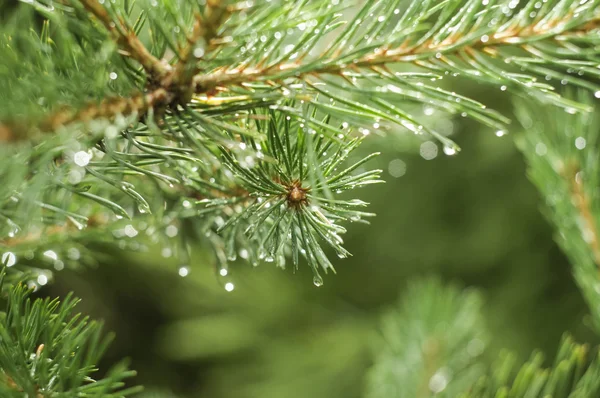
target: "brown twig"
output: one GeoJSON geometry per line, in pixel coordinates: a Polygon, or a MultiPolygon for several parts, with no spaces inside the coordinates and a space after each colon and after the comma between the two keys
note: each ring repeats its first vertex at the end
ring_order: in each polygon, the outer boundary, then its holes
{"type": "MultiPolygon", "coordinates": [[[[186,103],[190,101],[193,94],[209,94],[218,89],[261,80],[281,80],[288,77],[302,78],[311,75],[330,75],[343,76],[344,66],[334,60],[322,62],[319,67],[298,73],[301,66],[298,62],[277,64],[259,68],[222,68],[207,74],[197,74],[187,78],[185,74],[187,61],[193,52],[197,41],[202,37],[209,40],[215,35],[218,28],[215,21],[221,21],[230,10],[218,4],[218,0],[208,0],[207,9],[204,16],[197,16],[195,24],[187,45],[182,51],[180,60],[173,71],[166,71],[161,68],[166,66],[149,54],[152,60],[141,55],[145,49],[142,44],[135,36],[121,35],[117,29],[111,25],[112,20],[104,8],[94,0],[79,0],[115,34],[119,43],[129,48],[143,48],[142,52],[132,52],[141,61],[160,69],[159,73],[165,73],[159,88],[147,94],[136,94],[129,98],[108,99],[98,104],[91,104],[79,111],[62,110],[51,116],[39,126],[42,130],[51,131],[62,125],[73,122],[90,120],[96,117],[113,117],[119,114],[129,115],[135,113],[141,115],[151,107],[166,107],[174,103],[186,103]]],[[[380,67],[394,63],[417,63],[430,57],[432,53],[440,53],[446,56],[456,51],[453,45],[458,38],[453,36],[440,43],[425,42],[413,47],[406,43],[392,49],[382,49],[357,59],[348,68],[365,68],[380,67]]],[[[550,29],[560,24],[562,20],[558,20],[547,26],[541,27],[537,25],[522,29],[511,28],[493,35],[486,40],[472,43],[470,47],[494,54],[497,47],[519,43],[524,48],[538,36],[546,39],[543,29],[550,29]]],[[[0,141],[16,141],[28,138],[26,134],[18,134],[19,128],[0,124],[0,141]]],[[[558,38],[567,35],[583,35],[598,28],[600,24],[600,18],[596,18],[569,32],[556,32],[558,38]]]]}
{"type": "Polygon", "coordinates": [[[575,206],[585,225],[585,228],[582,232],[584,239],[589,246],[596,265],[600,268],[600,244],[598,231],[595,220],[590,207],[590,203],[588,197],[585,192],[581,175],[577,170],[577,168],[573,168],[573,171],[569,172],[567,177],[569,181],[569,188],[574,201],[575,206]]]}
{"type": "Polygon", "coordinates": [[[128,27],[124,21],[116,19],[110,16],[105,8],[96,0],[79,0],[83,6],[101,22],[121,47],[132,58],[139,62],[143,67],[146,72],[156,79],[162,77],[172,69],[169,64],[158,59],[151,54],[133,31],[128,27]]]}
{"type": "Polygon", "coordinates": [[[191,83],[194,75],[198,72],[198,68],[194,66],[193,58],[201,58],[208,49],[203,50],[201,53],[197,53],[199,41],[203,41],[208,48],[211,42],[217,35],[217,31],[219,27],[228,14],[228,10],[221,0],[207,0],[203,15],[196,12],[193,27],[191,34],[187,38],[188,44],[179,53],[179,59],[174,72],[163,81],[163,87],[169,87],[174,86],[179,89],[182,103],[186,103],[190,101],[195,89],[191,83]]]}
{"type": "Polygon", "coordinates": [[[150,108],[157,105],[168,103],[174,95],[161,87],[147,93],[139,93],[129,97],[110,97],[96,104],[91,104],[82,109],[75,111],[68,109],[60,111],[52,115],[42,123],[41,129],[50,131],[55,130],[59,127],[76,121],[85,122],[99,118],[111,118],[117,115],[128,115],[137,114],[142,115],[150,108]]]}

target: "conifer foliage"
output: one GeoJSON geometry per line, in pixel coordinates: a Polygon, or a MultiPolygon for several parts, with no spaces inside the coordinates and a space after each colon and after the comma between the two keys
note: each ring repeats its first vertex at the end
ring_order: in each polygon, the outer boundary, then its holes
{"type": "MultiPolygon", "coordinates": [[[[372,134],[409,134],[436,139],[453,154],[460,148],[415,109],[425,105],[453,115],[469,116],[500,136],[509,129],[510,118],[466,95],[445,89],[447,80],[462,78],[517,95],[528,106],[551,106],[559,121],[547,129],[531,121],[535,110],[520,106],[520,119],[536,129],[521,146],[532,167],[532,177],[544,194],[548,175],[573,177],[575,182],[560,188],[579,198],[575,207],[558,201],[550,204],[566,250],[573,260],[577,279],[594,309],[600,308],[598,296],[596,208],[590,210],[586,177],[594,187],[597,155],[558,167],[535,156],[536,151],[560,155],[563,142],[548,133],[577,119],[564,148],[574,136],[576,149],[597,144],[587,114],[595,108],[590,93],[600,98],[600,0],[403,0],[350,2],[334,0],[254,0],[24,0],[5,15],[0,28],[0,160],[0,248],[5,269],[4,293],[10,297],[6,315],[0,326],[0,372],[6,392],[18,396],[124,396],[132,390],[117,391],[128,372],[121,368],[98,382],[89,377],[104,346],[96,324],[68,316],[75,302],[69,297],[62,301],[28,301],[24,283],[34,289],[49,282],[61,269],[94,263],[93,243],[111,242],[135,251],[160,242],[186,264],[192,239],[211,248],[221,273],[238,256],[253,264],[263,261],[278,266],[308,264],[318,287],[335,264],[326,253],[333,250],[341,259],[349,255],[341,239],[348,224],[372,217],[353,189],[381,182],[380,171],[368,168],[375,153],[361,158],[354,150],[372,134]],[[581,95],[564,95],[559,88],[564,85],[581,89],[581,95]],[[583,228],[584,239],[574,242],[569,235],[583,228]]],[[[452,291],[447,314],[459,311],[464,300],[476,312],[472,300],[452,291]]],[[[574,378],[593,384],[591,370],[574,378]]],[[[531,376],[541,392],[553,388],[531,376]]],[[[490,388],[475,387],[496,397],[490,388]]]]}

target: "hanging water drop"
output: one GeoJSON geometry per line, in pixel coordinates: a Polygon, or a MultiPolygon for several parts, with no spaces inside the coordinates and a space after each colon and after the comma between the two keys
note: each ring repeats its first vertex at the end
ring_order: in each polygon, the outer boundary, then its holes
{"type": "Polygon", "coordinates": [[[447,145],[443,147],[443,151],[446,155],[451,156],[456,154],[457,152],[455,148],[447,145]]]}
{"type": "Polygon", "coordinates": [[[233,283],[229,282],[228,281],[225,285],[225,289],[228,293],[229,292],[233,291],[235,287],[233,283]]]}
{"type": "Polygon", "coordinates": [[[317,287],[319,287],[323,285],[323,280],[321,276],[317,274],[313,278],[313,284],[317,287]]]}

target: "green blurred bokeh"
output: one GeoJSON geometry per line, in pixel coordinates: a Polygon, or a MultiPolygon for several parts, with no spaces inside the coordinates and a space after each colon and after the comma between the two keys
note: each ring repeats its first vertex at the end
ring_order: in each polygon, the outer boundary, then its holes
{"type": "MultiPolygon", "coordinates": [[[[406,285],[420,275],[436,274],[461,284],[480,288],[486,299],[484,315],[493,340],[487,355],[492,358],[502,347],[515,351],[523,361],[536,348],[552,359],[561,335],[568,330],[581,342],[597,342],[583,321],[587,310],[572,279],[569,265],[552,240],[553,231],[539,211],[541,199],[528,181],[522,156],[516,150],[511,135],[500,137],[463,118],[450,120],[441,120],[463,148],[460,154],[448,157],[440,147],[436,158],[426,161],[419,153],[419,144],[394,131],[368,139],[364,151],[386,149],[371,166],[384,169],[385,184],[362,189],[358,196],[371,203],[370,209],[378,214],[371,225],[350,225],[345,244],[355,256],[335,262],[338,274],[326,276],[324,287],[314,287],[309,269],[281,270],[268,263],[255,267],[241,262],[232,264],[227,278],[216,275],[213,259],[199,241],[186,278],[178,276],[179,263],[160,256],[160,246],[140,255],[106,248],[113,259],[94,269],[61,274],[55,285],[41,292],[58,295],[73,289],[83,300],[81,310],[103,320],[118,336],[106,359],[106,364],[128,355],[139,373],[137,381],[148,387],[144,397],[360,397],[364,387],[364,373],[369,366],[379,314],[394,304],[406,285]],[[234,283],[235,289],[228,293],[223,287],[225,282],[234,283]]],[[[507,99],[483,94],[483,87],[473,87],[473,94],[490,103],[508,104],[507,99]]]]}

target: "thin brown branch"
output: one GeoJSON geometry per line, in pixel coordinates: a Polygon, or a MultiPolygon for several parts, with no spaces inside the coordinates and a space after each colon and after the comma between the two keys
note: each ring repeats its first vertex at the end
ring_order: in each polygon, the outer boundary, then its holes
{"type": "Polygon", "coordinates": [[[118,115],[130,115],[135,114],[142,115],[146,113],[149,108],[168,103],[172,98],[172,94],[163,88],[159,88],[147,93],[139,93],[129,97],[110,97],[96,104],[91,104],[77,111],[73,111],[69,109],[58,112],[52,115],[42,123],[41,129],[49,131],[55,130],[59,127],[65,125],[75,122],[85,122],[99,118],[112,118],[118,115]]]}
{"type": "Polygon", "coordinates": [[[585,192],[581,176],[575,168],[573,172],[568,173],[569,187],[574,203],[579,214],[585,225],[585,229],[583,229],[582,234],[591,251],[595,263],[600,269],[600,241],[596,222],[591,210],[589,199],[585,192]]]}
{"type": "Polygon", "coordinates": [[[203,41],[206,47],[210,47],[212,40],[217,37],[217,31],[229,13],[224,1],[218,0],[207,0],[203,15],[196,12],[193,27],[191,34],[187,37],[188,43],[179,53],[180,58],[173,73],[165,79],[162,86],[169,86],[173,85],[179,88],[182,96],[182,102],[189,102],[194,92],[194,88],[191,84],[194,75],[198,73],[198,69],[194,64],[194,59],[201,58],[208,49],[199,47],[199,42],[203,41]]]}
{"type": "MultiPolygon", "coordinates": [[[[151,107],[166,107],[174,103],[186,103],[190,101],[193,94],[211,94],[218,90],[224,90],[228,87],[256,81],[279,81],[291,77],[301,79],[311,75],[330,75],[343,76],[345,69],[373,68],[395,63],[416,63],[438,55],[447,56],[456,52],[455,44],[461,37],[452,36],[440,43],[425,42],[415,46],[405,43],[393,49],[384,48],[355,60],[352,64],[347,66],[334,59],[325,60],[309,71],[298,62],[284,63],[255,68],[224,67],[205,74],[196,74],[188,78],[185,73],[187,61],[193,54],[197,41],[203,37],[207,43],[213,42],[220,22],[230,11],[227,7],[221,6],[218,0],[209,0],[203,17],[198,15],[187,46],[182,50],[180,61],[174,70],[167,71],[163,79],[158,82],[161,88],[156,89],[147,94],[137,94],[129,98],[108,99],[98,104],[91,104],[79,111],[62,110],[52,115],[39,127],[43,130],[52,131],[59,126],[73,122],[91,120],[96,117],[111,118],[119,114],[128,115],[135,113],[141,115],[151,107]]],[[[568,17],[541,26],[535,25],[518,29],[512,28],[496,33],[484,41],[478,41],[462,47],[470,50],[475,48],[493,55],[498,47],[519,45],[523,48],[538,39],[547,39],[547,32],[559,26],[567,26],[568,17]]],[[[129,47],[145,49],[135,36],[123,35],[111,24],[112,20],[104,8],[94,0],[79,0],[97,17],[129,47]]],[[[556,31],[555,40],[570,36],[582,36],[600,27],[600,18],[594,18],[583,25],[573,28],[569,31],[556,31]]],[[[28,129],[0,124],[0,141],[19,141],[27,138],[27,134],[17,133],[28,129]]],[[[131,53],[160,69],[160,73],[165,73],[165,65],[148,54],[154,61],[150,61],[136,52],[131,53]]]]}
{"type": "Polygon", "coordinates": [[[132,58],[139,62],[143,67],[146,72],[156,79],[162,77],[171,69],[169,65],[153,56],[146,48],[133,31],[128,27],[124,21],[116,19],[110,16],[105,8],[96,0],[79,0],[83,6],[101,22],[114,38],[119,46],[132,58]]]}

